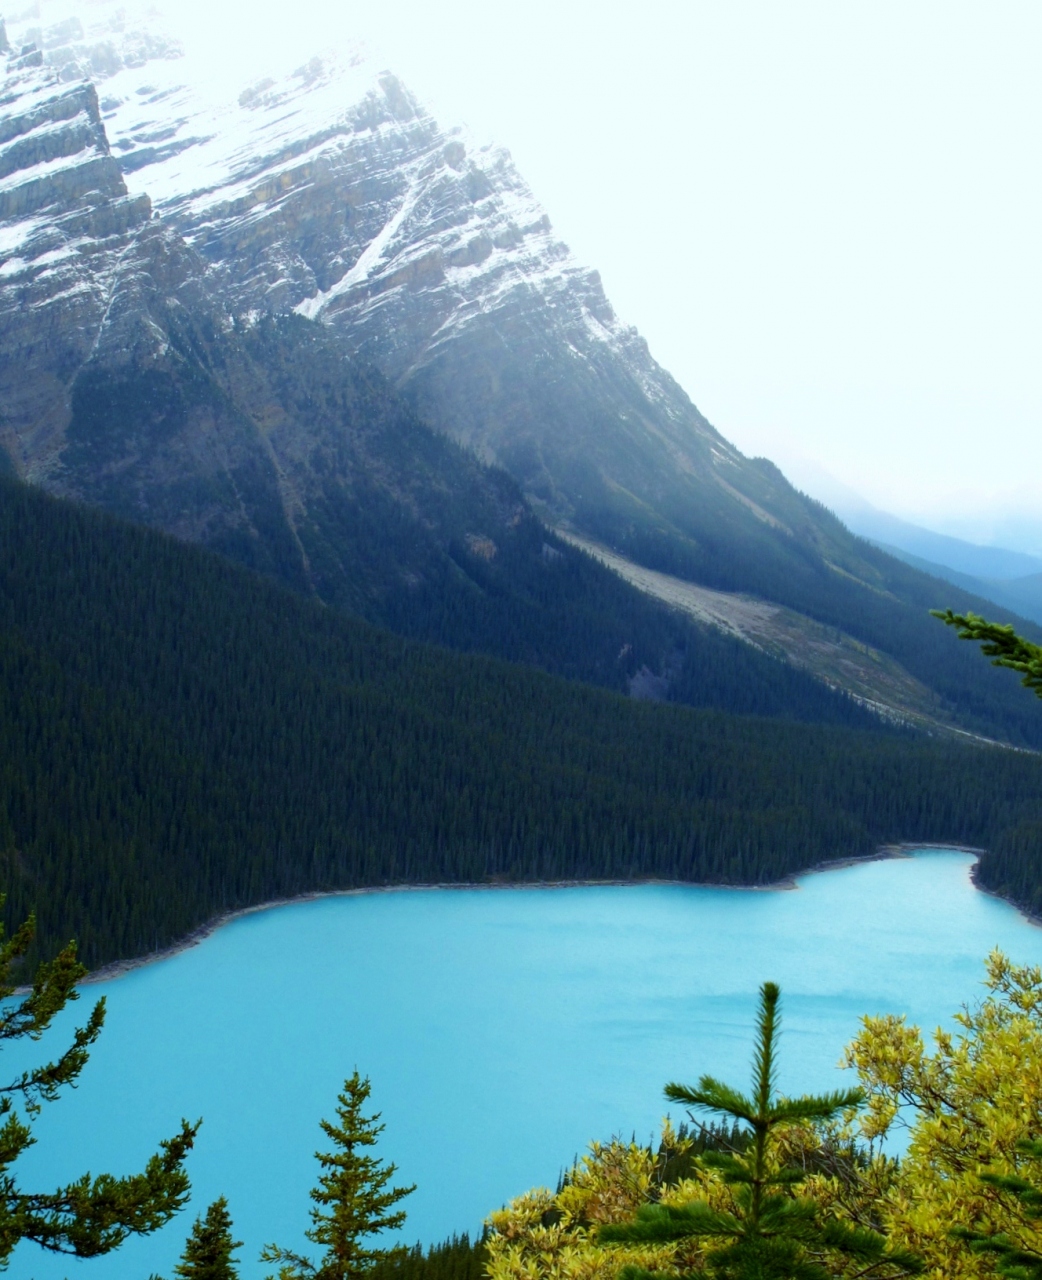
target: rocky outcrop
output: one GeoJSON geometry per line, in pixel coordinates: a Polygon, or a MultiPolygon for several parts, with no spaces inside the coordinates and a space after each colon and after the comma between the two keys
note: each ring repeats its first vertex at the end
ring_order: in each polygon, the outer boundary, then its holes
{"type": "Polygon", "coordinates": [[[12,60],[0,91],[0,358],[0,440],[15,470],[31,478],[44,479],[52,468],[69,418],[69,391],[73,377],[94,350],[109,305],[112,285],[130,241],[152,216],[148,196],[130,194],[108,145],[95,87],[89,83],[67,84],[28,52],[12,60]]]}
{"type": "Polygon", "coordinates": [[[760,559],[765,528],[793,538],[815,523],[781,478],[746,460],[704,420],[678,385],[655,363],[640,335],[616,317],[597,274],[574,260],[503,148],[475,146],[461,131],[443,131],[395,77],[353,58],[311,60],[285,77],[232,87],[215,102],[171,38],[130,28],[119,12],[100,3],[90,10],[93,26],[41,22],[21,33],[37,35],[57,77],[89,67],[101,86],[101,106],[111,148],[130,190],[150,197],[156,210],[206,261],[208,285],[233,315],[297,312],[325,323],[348,353],[379,365],[430,422],[485,457],[505,466],[552,517],[618,540],[632,526],[673,529],[703,572],[713,572],[713,558],[698,551],[722,513],[744,541],[746,560],[760,559]]]}

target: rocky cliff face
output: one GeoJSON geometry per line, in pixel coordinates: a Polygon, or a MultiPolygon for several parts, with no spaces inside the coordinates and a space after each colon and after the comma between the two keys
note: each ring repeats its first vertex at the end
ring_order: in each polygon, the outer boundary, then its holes
{"type": "Polygon", "coordinates": [[[100,331],[120,263],[134,235],[151,218],[148,196],[128,193],[117,161],[112,157],[101,119],[96,89],[90,82],[63,83],[44,65],[42,52],[31,47],[10,57],[0,93],[0,373],[0,439],[14,466],[25,475],[43,477],[53,462],[68,417],[67,388],[75,372],[89,358],[100,331]]]}
{"type": "MultiPolygon", "coordinates": [[[[173,41],[149,29],[135,31],[121,12],[103,3],[57,21],[25,20],[13,39],[35,36],[42,46],[36,55],[61,83],[89,74],[100,87],[102,121],[95,103],[76,127],[95,129],[94,151],[82,148],[81,162],[104,166],[107,200],[117,195],[116,165],[130,193],[150,200],[156,212],[206,262],[205,285],[232,315],[296,312],[328,325],[346,352],[379,365],[430,423],[511,472],[551,516],[617,541],[633,530],[673,530],[703,574],[714,572],[714,555],[701,545],[723,514],[746,543],[745,558],[754,558],[766,532],[805,537],[814,521],[778,475],[747,461],[706,422],[676,383],[652,359],[641,337],[617,318],[595,273],[576,262],[502,148],[476,147],[460,131],[443,131],[393,76],[351,58],[314,59],[281,80],[213,88],[173,41]]],[[[67,121],[63,148],[82,141],[67,121]]],[[[22,463],[32,472],[34,448],[22,463]]]]}
{"type": "Polygon", "coordinates": [[[118,48],[94,30],[70,40],[66,23],[61,44],[44,55],[63,77],[89,70],[100,81],[107,135],[131,190],[150,196],[156,210],[206,259],[233,311],[297,309],[334,327],[348,351],[374,361],[412,395],[428,420],[491,457],[508,463],[528,487],[564,515],[593,497],[583,490],[624,482],[651,497],[664,469],[742,471],[743,459],[700,416],[674,381],[654,363],[638,333],[618,321],[595,273],[576,262],[502,148],[476,147],[460,131],[443,131],[394,77],[351,59],[313,60],[284,79],[232,87],[224,99],[200,83],[190,60],[170,56],[176,43],[122,30],[118,48]]]}

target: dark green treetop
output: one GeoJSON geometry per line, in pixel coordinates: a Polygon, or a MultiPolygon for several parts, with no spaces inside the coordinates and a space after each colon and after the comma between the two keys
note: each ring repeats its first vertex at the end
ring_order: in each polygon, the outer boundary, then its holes
{"type": "Polygon", "coordinates": [[[208,1207],[205,1217],[196,1219],[181,1259],[173,1272],[177,1280],[238,1280],[238,1269],[232,1255],[243,1243],[232,1238],[232,1222],[225,1197],[221,1196],[208,1207]]]}
{"type": "Polygon", "coordinates": [[[312,1192],[311,1228],[305,1233],[309,1240],[325,1249],[318,1262],[271,1244],[261,1252],[262,1262],[279,1264],[278,1280],[355,1280],[368,1274],[377,1264],[405,1255],[403,1247],[375,1248],[366,1241],[375,1234],[402,1227],[407,1213],[393,1208],[414,1190],[415,1186],[387,1188],[398,1167],[370,1154],[366,1149],[374,1146],[385,1126],[379,1123],[379,1112],[367,1117],[361,1112],[371,1093],[370,1079],[361,1077],[357,1071],[346,1081],[337,1106],[338,1124],[323,1120],[320,1125],[334,1147],[333,1153],[315,1153],[323,1172],[312,1192]]]}
{"type": "MultiPolygon", "coordinates": [[[[160,1144],[160,1151],[149,1159],[143,1172],[123,1178],[88,1174],[51,1193],[25,1192],[19,1187],[12,1166],[35,1141],[31,1126],[44,1104],[56,1100],[64,1088],[75,1085],[104,1024],[105,1001],[98,1000],[84,1025],[74,1031],[71,1044],[56,1058],[23,1072],[0,1089],[0,1270],[5,1269],[16,1246],[26,1239],[49,1251],[88,1259],[112,1252],[132,1234],[150,1234],[165,1225],[186,1203],[190,1187],[183,1165],[199,1127],[183,1121],[179,1133],[160,1144]]],[[[39,1041],[65,1006],[79,998],[76,985],[87,973],[77,957],[76,944],[71,942],[52,960],[40,964],[29,992],[18,999],[11,973],[32,945],[36,921],[31,917],[6,939],[0,926],[0,1045],[25,1039],[39,1041]]]]}
{"type": "MultiPolygon", "coordinates": [[[[858,1274],[891,1277],[916,1274],[923,1268],[913,1256],[888,1250],[884,1236],[825,1214],[812,1199],[798,1196],[796,1187],[808,1175],[804,1169],[788,1167],[776,1157],[776,1130],[806,1122],[825,1123],[861,1105],[865,1097],[859,1089],[789,1098],[776,1094],[776,1044],[779,1031],[779,987],[766,982],[761,989],[751,1097],[710,1076],[702,1076],[695,1088],[671,1082],[665,1089],[667,1099],[746,1125],[750,1140],[741,1151],[707,1151],[698,1158],[703,1167],[716,1170],[732,1191],[732,1209],[722,1210],[701,1199],[679,1206],[656,1203],[643,1206],[632,1224],[601,1227],[599,1241],[662,1243],[694,1239],[705,1246],[705,1269],[691,1272],[686,1280],[829,1280],[846,1261],[856,1260],[858,1274]]],[[[656,1280],[654,1274],[627,1266],[620,1280],[656,1280]]]]}
{"type": "Polygon", "coordinates": [[[1012,626],[992,623],[975,614],[958,615],[949,609],[945,611],[931,611],[934,616],[957,628],[959,638],[981,642],[983,655],[993,658],[993,665],[1012,669],[1021,673],[1023,686],[1034,689],[1037,696],[1042,697],[1042,648],[1018,635],[1012,626]]]}

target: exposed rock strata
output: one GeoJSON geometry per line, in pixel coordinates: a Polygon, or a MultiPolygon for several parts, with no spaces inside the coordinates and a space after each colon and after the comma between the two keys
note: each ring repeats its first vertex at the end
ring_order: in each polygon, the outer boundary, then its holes
{"type": "Polygon", "coordinates": [[[31,479],[43,480],[51,473],[69,417],[69,393],[73,378],[96,348],[122,260],[138,231],[147,225],[152,213],[147,195],[128,193],[118,164],[111,154],[94,85],[85,82],[69,85],[29,54],[13,59],[0,91],[0,360],[0,439],[14,468],[31,479]]]}
{"type": "MultiPolygon", "coordinates": [[[[597,274],[576,262],[502,148],[475,146],[462,132],[442,130],[395,78],[354,60],[313,59],[282,79],[228,87],[214,97],[174,39],[129,26],[119,10],[100,4],[57,21],[25,25],[19,34],[36,36],[55,82],[89,71],[101,88],[102,132],[96,100],[82,83],[64,94],[54,88],[48,112],[69,111],[59,131],[32,144],[56,152],[60,168],[38,193],[20,156],[19,205],[27,215],[53,196],[82,203],[92,191],[117,198],[116,163],[130,191],[149,197],[158,213],[206,262],[206,286],[234,316],[291,311],[324,321],[350,354],[375,362],[410,397],[426,420],[510,471],[553,518],[621,536],[634,519],[679,532],[707,572],[714,559],[700,543],[722,513],[745,542],[757,544],[764,527],[799,536],[815,523],[778,475],[746,460],[708,424],[669,375],[655,363],[639,335],[615,316],[597,274]]],[[[38,450],[22,447],[20,466],[35,475],[38,450]]],[[[95,282],[106,278],[100,262],[89,273],[95,282]]]]}

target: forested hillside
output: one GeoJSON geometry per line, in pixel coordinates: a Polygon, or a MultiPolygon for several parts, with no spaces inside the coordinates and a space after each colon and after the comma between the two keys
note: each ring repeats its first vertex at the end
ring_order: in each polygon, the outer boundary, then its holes
{"type": "Polygon", "coordinates": [[[455,654],[404,640],[323,607],[200,550],[8,483],[0,507],[0,842],[9,922],[37,909],[44,950],[75,933],[92,966],[168,944],[218,912],[302,891],[410,882],[658,877],[762,884],[828,857],[871,853],[881,840],[963,840],[1012,851],[1019,823],[1042,821],[1042,760],[1029,754],[647,704],[486,658],[455,654]]]}
{"type": "MultiPolygon", "coordinates": [[[[868,727],[873,721],[861,706],[805,672],[719,630],[695,626],[559,538],[537,518],[516,481],[428,427],[377,371],[345,357],[324,327],[294,316],[231,326],[166,307],[157,297],[150,320],[165,335],[163,357],[148,364],[93,361],[75,380],[60,486],[80,500],[195,541],[332,605],[409,636],[525,663],[625,692],[640,671],[651,677],[638,685],[690,705],[868,727]],[[199,457],[224,459],[221,466],[201,467],[199,457]]],[[[736,544],[701,526],[696,543],[644,542],[632,531],[608,530],[618,546],[637,548],[637,559],[728,590],[751,585],[755,593],[793,606],[899,662],[938,698],[937,719],[1017,745],[1042,746],[1042,725],[1009,684],[952,642],[928,617],[930,607],[981,607],[962,589],[927,577],[850,535],[828,512],[794,494],[769,464],[760,462],[758,474],[793,501],[792,522],[810,539],[816,527],[828,529],[837,563],[801,553],[787,540],[780,559],[775,531],[755,520],[749,556],[761,576],[752,581],[732,571],[736,544]]],[[[709,521],[717,496],[715,486],[688,516],[709,521]]],[[[168,249],[182,271],[188,251],[168,249]]]]}
{"type": "Polygon", "coordinates": [[[514,480],[423,425],[379,373],[346,359],[321,327],[295,316],[229,328],[158,308],[167,344],[162,362],[149,366],[89,367],[76,381],[63,463],[66,487],[77,499],[202,544],[324,602],[409,636],[522,662],[625,692],[641,670],[654,677],[653,689],[689,704],[868,726],[873,719],[851,699],[726,634],[693,626],[557,538],[534,516],[514,480]],[[200,468],[199,454],[223,458],[221,467],[200,468]]]}

